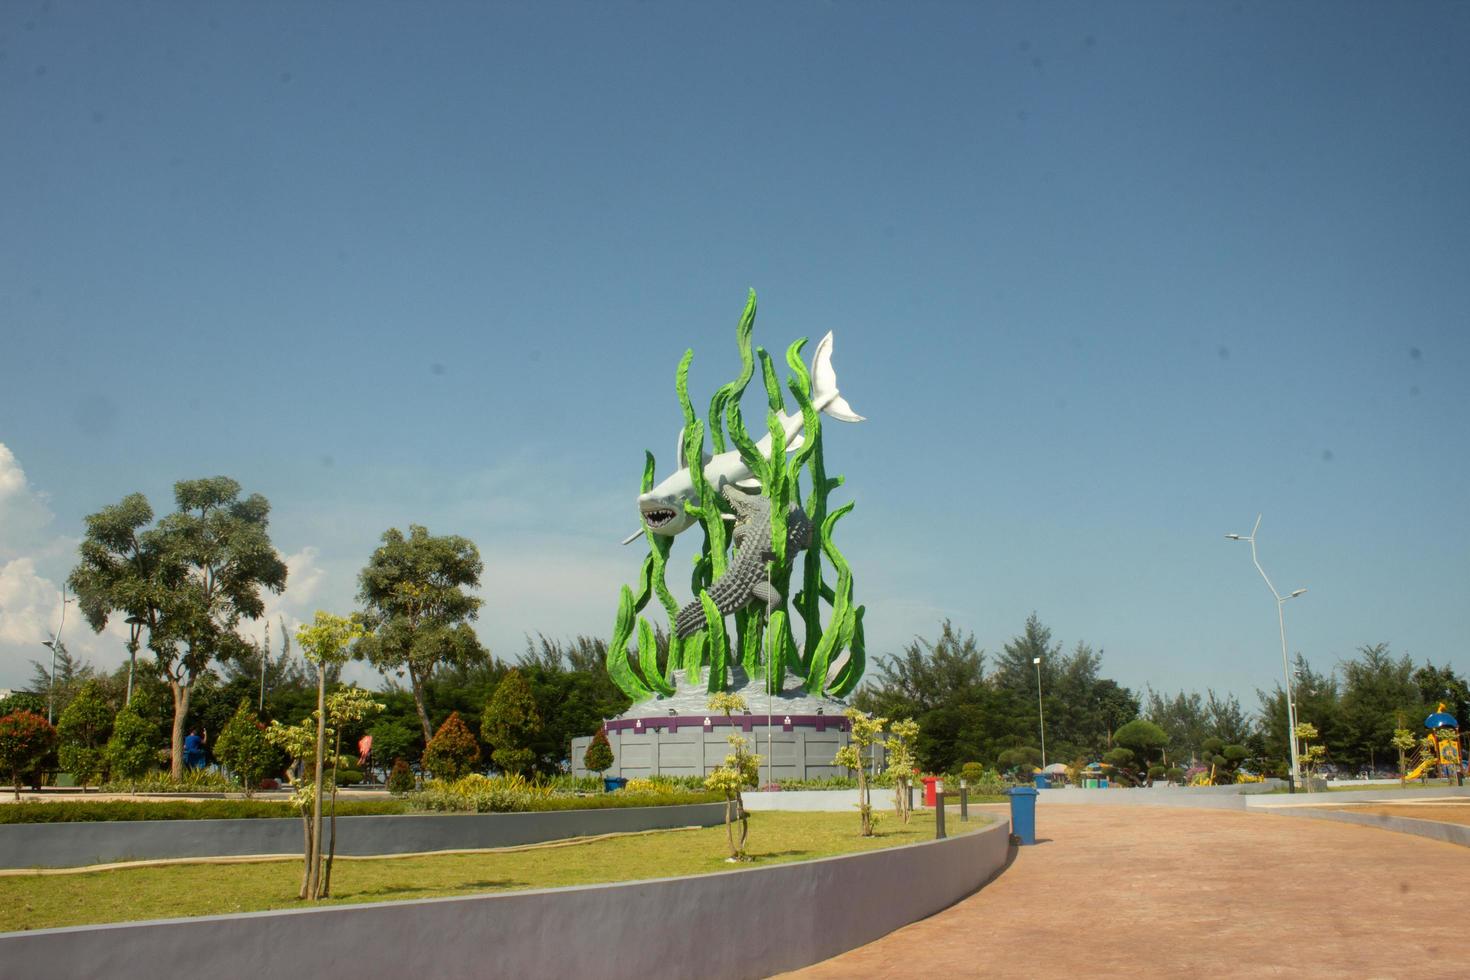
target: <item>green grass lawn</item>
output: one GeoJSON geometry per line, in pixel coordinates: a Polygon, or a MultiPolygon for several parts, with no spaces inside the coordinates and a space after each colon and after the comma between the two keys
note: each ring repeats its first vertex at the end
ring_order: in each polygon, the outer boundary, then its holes
{"type": "MultiPolygon", "coordinates": [[[[705,829],[670,831],[510,852],[424,857],[337,860],[333,873],[331,904],[377,902],[713,873],[744,867],[759,867],[920,842],[934,838],[933,815],[916,813],[907,827],[884,813],[873,838],[861,838],[857,813],[752,813],[747,849],[753,860],[743,865],[728,864],[724,825],[705,829]]],[[[58,875],[16,875],[0,877],[0,931],[304,907],[296,898],[301,878],[300,860],[244,864],[187,864],[58,875]]],[[[982,828],[991,818],[977,813],[964,824],[952,813],[946,824],[951,837],[982,828]]]]}

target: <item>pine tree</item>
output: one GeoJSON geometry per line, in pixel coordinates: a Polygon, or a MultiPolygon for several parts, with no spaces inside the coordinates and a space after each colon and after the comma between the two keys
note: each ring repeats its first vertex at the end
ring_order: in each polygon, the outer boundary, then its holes
{"type": "Polygon", "coordinates": [[[518,669],[512,669],[503,678],[486,706],[482,720],[481,735],[492,751],[491,758],[498,767],[507,772],[522,773],[535,761],[535,753],[530,747],[530,740],[543,726],[528,682],[518,669]]]}

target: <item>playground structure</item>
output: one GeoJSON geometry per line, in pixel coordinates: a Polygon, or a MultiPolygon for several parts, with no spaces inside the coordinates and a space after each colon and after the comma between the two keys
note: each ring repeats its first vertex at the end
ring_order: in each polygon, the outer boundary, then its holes
{"type": "Polygon", "coordinates": [[[1420,746],[1407,760],[1410,768],[1405,776],[1406,780],[1430,778],[1437,769],[1440,775],[1449,780],[1461,779],[1466,773],[1466,762],[1457,720],[1445,711],[1445,705],[1440,703],[1437,710],[1426,718],[1424,723],[1429,732],[1426,744],[1420,746]]]}

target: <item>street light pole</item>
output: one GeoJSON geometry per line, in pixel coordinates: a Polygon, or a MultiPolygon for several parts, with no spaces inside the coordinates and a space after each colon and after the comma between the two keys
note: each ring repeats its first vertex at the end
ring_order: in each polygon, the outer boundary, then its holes
{"type": "Polygon", "coordinates": [[[54,707],[55,679],[58,651],[65,648],[61,640],[61,633],[64,626],[67,605],[72,601],[66,597],[66,587],[63,583],[62,592],[62,604],[60,620],[57,630],[50,641],[43,641],[43,645],[51,649],[52,653],[52,661],[48,691],[47,720],[49,724],[54,724],[54,707]]]}
{"type": "Polygon", "coordinates": [[[139,616],[133,615],[125,619],[130,628],[130,633],[127,648],[130,654],[130,658],[127,685],[125,699],[125,706],[130,704],[133,691],[137,653],[140,647],[141,630],[147,621],[139,616]]]}
{"type": "Polygon", "coordinates": [[[1044,719],[1044,712],[1042,698],[1042,690],[1040,666],[1042,661],[1042,657],[1034,657],[1033,662],[1036,668],[1038,691],[1038,710],[1040,729],[1042,764],[1045,771],[1046,761],[1044,719]]]}
{"type": "Polygon", "coordinates": [[[1250,544],[1253,563],[1276,601],[1278,616],[1278,623],[1283,663],[1287,717],[1287,732],[1291,768],[1289,784],[1289,791],[1294,793],[1300,778],[1300,765],[1295,733],[1297,723],[1290,669],[1284,625],[1284,603],[1305,593],[1306,589],[1297,589],[1284,596],[1277,591],[1258,560],[1255,539],[1262,517],[1259,513],[1250,535],[1227,534],[1226,538],[1237,541],[1244,540],[1250,544]]]}

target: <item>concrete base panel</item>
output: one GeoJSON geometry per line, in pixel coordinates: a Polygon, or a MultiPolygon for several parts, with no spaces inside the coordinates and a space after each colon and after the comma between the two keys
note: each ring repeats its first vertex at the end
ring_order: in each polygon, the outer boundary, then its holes
{"type": "Polygon", "coordinates": [[[1003,868],[1009,856],[1008,824],[1003,821],[973,834],[877,852],[705,876],[470,897],[0,934],[0,959],[7,975],[108,980],[226,977],[349,976],[356,978],[598,977],[603,978],[747,980],[805,966],[866,943],[945,908],[982,886],[1003,868]]]}
{"type": "MultiPolygon", "coordinates": [[[[724,803],[495,814],[433,814],[338,817],[337,854],[362,856],[501,847],[604,834],[723,824],[724,819],[724,803]]],[[[300,818],[262,819],[145,821],[0,825],[0,868],[67,867],[131,860],[302,853],[303,827],[300,818]]]]}

